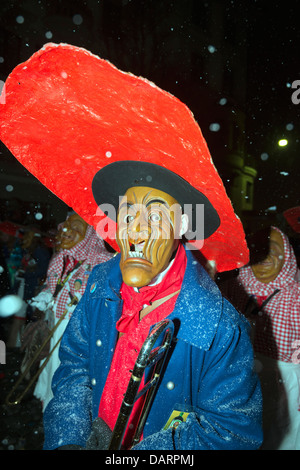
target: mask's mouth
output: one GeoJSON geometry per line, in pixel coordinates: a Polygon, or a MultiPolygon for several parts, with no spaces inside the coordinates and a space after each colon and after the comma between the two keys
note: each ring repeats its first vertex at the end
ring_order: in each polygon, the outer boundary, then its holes
{"type": "Polygon", "coordinates": [[[273,260],[272,260],[269,258],[266,259],[258,263],[257,264],[257,265],[262,266],[269,266],[273,265],[273,260]]]}
{"type": "Polygon", "coordinates": [[[68,240],[73,240],[74,238],[74,236],[70,234],[66,233],[63,233],[61,237],[62,239],[66,240],[70,241],[68,240]]]}
{"type": "Polygon", "coordinates": [[[128,258],[134,258],[145,259],[146,261],[146,257],[144,255],[143,250],[146,242],[144,241],[137,243],[130,243],[130,249],[128,253],[128,258]]]}
{"type": "Polygon", "coordinates": [[[62,240],[63,239],[67,239],[69,240],[74,238],[74,234],[73,230],[70,227],[66,228],[68,227],[63,227],[61,235],[62,240]]]}

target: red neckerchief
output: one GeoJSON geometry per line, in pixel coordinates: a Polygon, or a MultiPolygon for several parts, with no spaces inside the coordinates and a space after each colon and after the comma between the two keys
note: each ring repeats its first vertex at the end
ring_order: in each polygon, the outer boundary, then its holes
{"type": "Polygon", "coordinates": [[[73,269],[77,264],[78,261],[73,257],[68,255],[65,258],[65,264],[64,269],[63,276],[73,269]]]}
{"type": "MultiPolygon", "coordinates": [[[[183,246],[181,243],[178,248],[174,261],[172,265],[167,273],[159,284],[151,286],[147,286],[140,288],[137,293],[134,288],[123,283],[121,287],[120,293],[123,300],[124,301],[122,315],[116,325],[117,331],[124,333],[136,328],[139,322],[139,314],[145,305],[150,305],[155,301],[163,298],[180,289],[182,281],[180,274],[181,272],[181,267],[186,257],[185,251],[183,246]]],[[[187,262],[185,260],[184,269],[187,262]]]]}
{"type": "Polygon", "coordinates": [[[255,296],[258,307],[261,307],[263,303],[267,298],[267,295],[257,295],[255,296]]]}
{"type": "MultiPolygon", "coordinates": [[[[156,286],[140,289],[140,294],[143,289],[141,297],[135,293],[134,288],[124,289],[122,285],[122,293],[124,300],[123,314],[119,322],[117,322],[117,329],[122,328],[123,335],[118,340],[110,369],[102,395],[100,403],[98,415],[113,429],[120,410],[121,404],[128,385],[131,373],[141,348],[148,334],[151,325],[160,321],[170,314],[174,308],[178,294],[160,305],[145,316],[139,322],[139,313],[145,303],[145,299],[154,301],[176,292],[181,288],[186,266],[186,255],[184,247],[180,243],[173,264],[161,282],[156,286]],[[134,305],[134,312],[131,316],[129,310],[134,305]],[[134,302],[137,296],[139,301],[134,302]],[[155,293],[152,297],[150,291],[155,293]],[[139,312],[136,308],[140,308],[139,312]]],[[[126,449],[130,445],[131,441],[143,402],[144,395],[134,405],[123,441],[123,445],[126,449]]]]}

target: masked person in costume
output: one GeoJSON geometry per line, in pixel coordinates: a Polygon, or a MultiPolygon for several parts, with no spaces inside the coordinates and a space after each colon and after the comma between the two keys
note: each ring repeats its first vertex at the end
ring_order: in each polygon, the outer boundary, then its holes
{"type": "Polygon", "coordinates": [[[25,303],[31,300],[34,295],[38,292],[45,279],[51,255],[51,251],[46,246],[42,237],[41,231],[36,227],[32,226],[24,227],[24,235],[22,241],[22,256],[21,265],[17,273],[18,295],[25,301],[22,308],[14,317],[8,344],[13,347],[18,347],[22,344],[20,340],[26,321],[32,321],[33,310],[30,305],[25,303]]]}
{"type": "MultiPolygon", "coordinates": [[[[31,300],[31,305],[44,313],[46,323],[50,329],[57,325],[50,342],[50,350],[59,341],[77,304],[84,293],[88,278],[94,266],[106,261],[113,256],[107,251],[104,242],[96,233],[94,229],[90,226],[77,214],[72,213],[61,226],[60,245],[60,251],[54,255],[48,267],[46,283],[41,292],[31,300]]],[[[51,384],[53,375],[59,364],[58,347],[53,351],[49,360],[40,375],[33,394],[42,401],[44,410],[52,397],[51,384]]],[[[26,368],[26,359],[22,367],[26,368]]]]}
{"type": "MultiPolygon", "coordinates": [[[[108,166],[96,174],[93,185],[96,202],[109,201],[113,205],[123,193],[118,212],[117,238],[121,253],[111,261],[95,268],[88,281],[86,292],[71,319],[62,341],[60,352],[61,363],[53,382],[54,397],[45,411],[45,449],[51,449],[70,444],[84,447],[96,442],[99,448],[105,448],[110,432],[103,432],[105,422],[109,429],[113,429],[137,354],[152,325],[165,318],[173,319],[176,330],[176,338],[143,432],[143,440],[137,445],[136,449],[254,449],[260,446],[260,391],[257,379],[252,369],[252,351],[247,330],[247,323],[222,296],[214,283],[185,247],[181,239],[188,229],[188,220],[181,210],[185,203],[205,204],[205,236],[209,236],[219,225],[219,216],[206,198],[178,176],[159,166],[140,162],[120,162],[108,166]],[[186,421],[175,428],[163,429],[171,415],[176,412],[187,412],[186,421]]],[[[134,405],[123,443],[127,449],[143,398],[134,405]]]]}
{"type": "Polygon", "coordinates": [[[250,264],[240,269],[237,277],[224,283],[221,287],[222,291],[236,307],[250,319],[253,325],[253,342],[263,395],[264,439],[262,448],[269,450],[300,450],[300,413],[299,409],[300,397],[300,366],[299,362],[300,328],[300,288],[297,278],[297,264],[295,255],[287,236],[275,226],[262,230],[249,238],[250,254],[250,264]]]}
{"type": "MultiPolygon", "coordinates": [[[[101,211],[113,222],[116,238],[108,231],[108,241],[121,252],[112,259],[95,267],[88,279],[86,290],[70,319],[60,346],[60,365],[53,378],[53,398],[46,407],[44,415],[45,449],[68,448],[107,448],[135,360],[144,340],[157,322],[165,318],[171,320],[175,326],[174,339],[167,354],[163,371],[137,449],[179,450],[188,449],[257,449],[261,442],[261,393],[257,375],[253,372],[253,353],[249,335],[249,323],[222,296],[217,286],[193,256],[193,251],[200,247],[204,258],[215,263],[217,272],[240,267],[249,261],[242,224],[236,216],[215,168],[200,129],[189,109],[177,99],[145,79],[120,71],[111,64],[83,49],[68,45],[48,44],[13,71],[5,83],[6,105],[0,109],[0,137],[16,158],[44,184],[102,234],[105,230],[101,217],[101,211]],[[37,127],[43,129],[43,138],[36,141],[37,127]],[[34,97],[35,106],[27,106],[28,96],[34,97]],[[53,157],[53,146],[59,137],[59,144],[53,157]],[[77,186],[76,198],[68,189],[77,186]],[[82,83],[90,84],[82,94],[82,83]],[[189,250],[182,237],[194,248],[189,250]]],[[[130,448],[131,436],[144,399],[143,395],[135,402],[124,437],[123,448],[130,448]]]]}

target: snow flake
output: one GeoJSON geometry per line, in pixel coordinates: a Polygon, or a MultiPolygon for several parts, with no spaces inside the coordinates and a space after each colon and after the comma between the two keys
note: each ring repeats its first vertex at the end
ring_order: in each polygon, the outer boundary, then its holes
{"type": "Polygon", "coordinates": [[[210,45],[208,46],[208,50],[211,54],[212,53],[216,52],[216,48],[212,45],[210,45]]]}
{"type": "Polygon", "coordinates": [[[227,99],[226,98],[222,98],[219,100],[219,104],[222,106],[223,106],[227,103],[227,99]]]}
{"type": "Polygon", "coordinates": [[[22,15],[18,15],[16,18],[16,22],[19,24],[23,24],[24,22],[24,17],[22,15]]]}
{"type": "Polygon", "coordinates": [[[218,132],[220,129],[220,124],[218,123],[211,123],[209,127],[210,131],[214,132],[218,132]]]}
{"type": "Polygon", "coordinates": [[[75,25],[79,25],[82,24],[83,20],[82,16],[79,14],[75,14],[72,19],[72,20],[75,25]]]}

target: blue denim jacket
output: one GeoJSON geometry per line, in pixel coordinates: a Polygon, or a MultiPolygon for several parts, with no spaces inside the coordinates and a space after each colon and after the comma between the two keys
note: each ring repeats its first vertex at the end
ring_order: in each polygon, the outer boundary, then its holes
{"type": "MultiPolygon", "coordinates": [[[[262,441],[261,417],[262,405],[260,385],[253,368],[253,352],[249,337],[249,324],[221,294],[218,288],[187,249],[187,266],[182,287],[173,312],[168,316],[175,324],[175,338],[165,370],[147,419],[143,433],[143,439],[135,449],[161,450],[258,449],[262,441]],[[187,412],[187,419],[174,430],[163,429],[174,410],[187,412]]],[[[118,256],[95,267],[90,276],[85,293],[72,316],[63,337],[60,348],[61,364],[54,376],[52,385],[54,397],[47,406],[44,415],[45,449],[54,449],[66,444],[76,444],[84,446],[91,429],[91,423],[97,416],[101,396],[112,358],[117,336],[115,325],[122,312],[122,302],[119,292],[122,281],[118,256]]]]}

